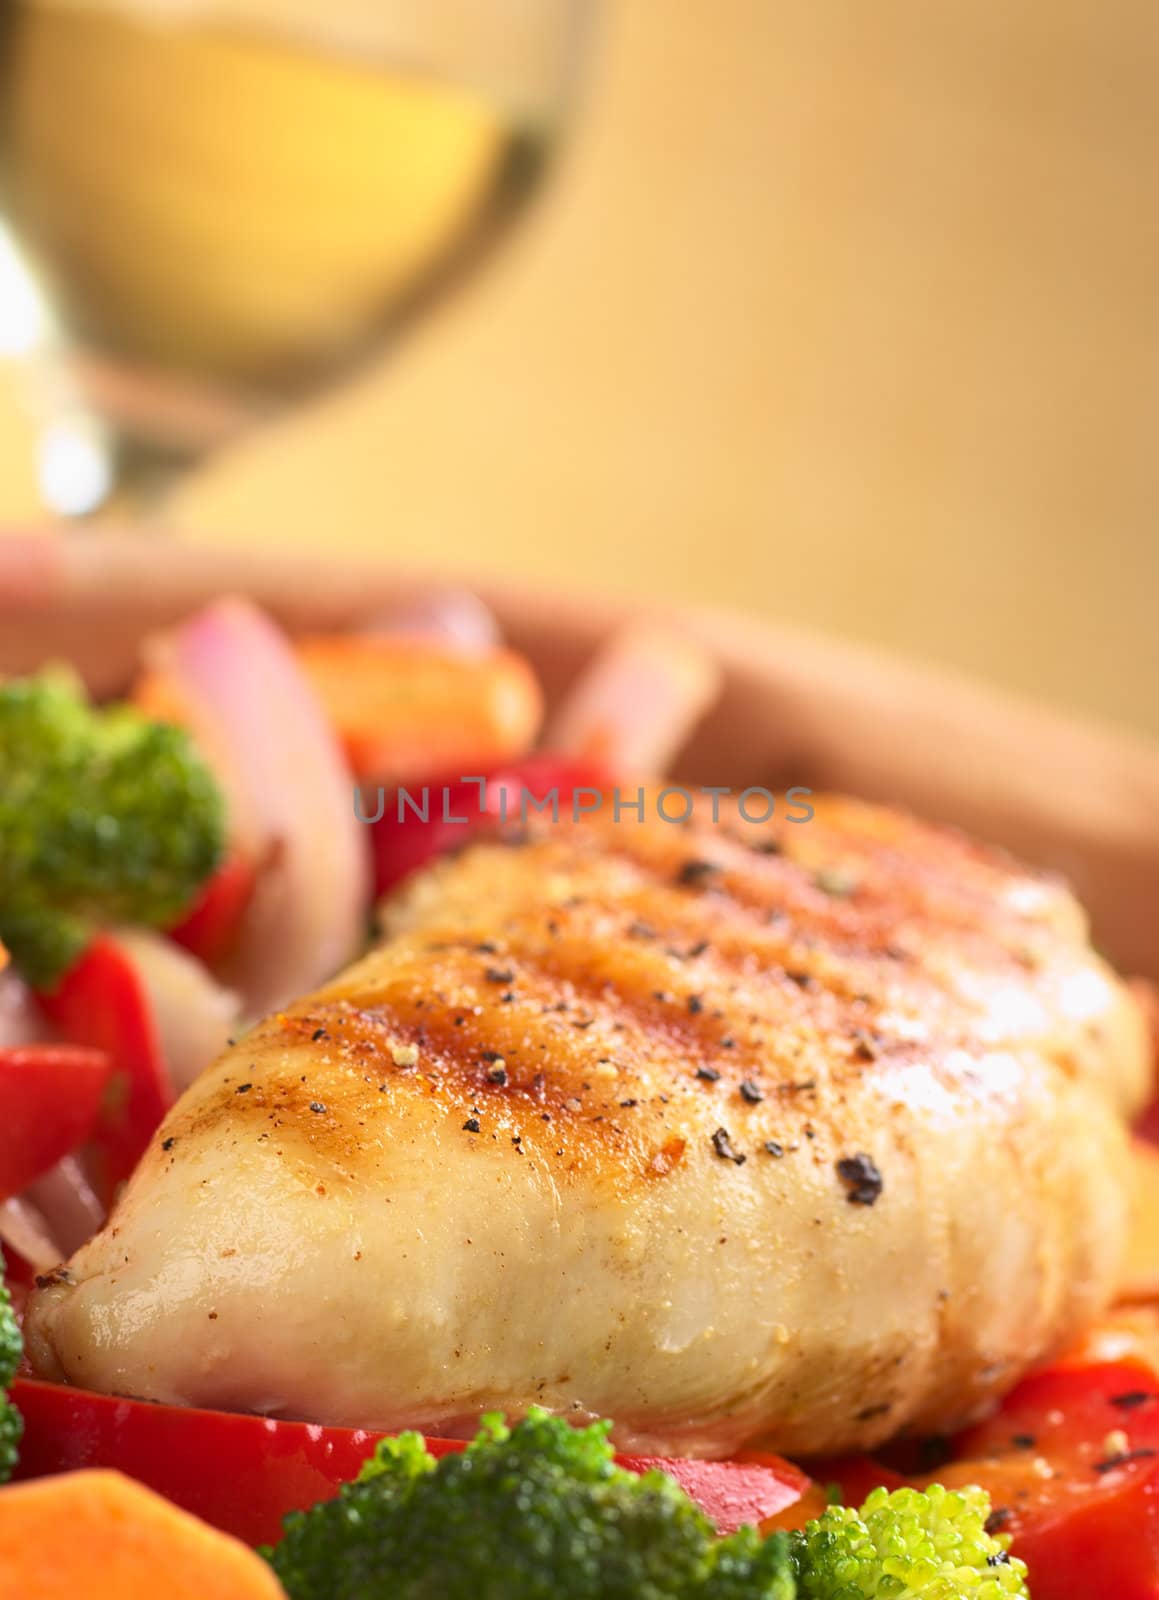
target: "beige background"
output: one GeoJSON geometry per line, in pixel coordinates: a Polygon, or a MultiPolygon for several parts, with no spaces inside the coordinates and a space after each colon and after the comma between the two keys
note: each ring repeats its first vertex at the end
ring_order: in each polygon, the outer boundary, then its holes
{"type": "MultiPolygon", "coordinates": [[[[1043,697],[1159,731],[1159,8],[1148,0],[609,0],[579,133],[550,193],[491,268],[387,363],[220,461],[178,495],[171,519],[190,537],[375,549],[390,559],[730,604],[942,659],[1043,697]]],[[[0,507],[17,515],[32,505],[21,427],[7,400],[0,421],[0,507]]]]}

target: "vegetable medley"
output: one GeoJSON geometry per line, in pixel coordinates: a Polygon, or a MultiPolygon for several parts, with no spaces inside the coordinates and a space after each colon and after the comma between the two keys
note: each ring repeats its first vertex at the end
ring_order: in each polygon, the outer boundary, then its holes
{"type": "MultiPolygon", "coordinates": [[[[289,643],[266,617],[230,600],[151,641],[130,703],[97,707],[62,669],[0,685],[0,936],[9,966],[0,979],[0,1236],[8,1250],[7,1286],[0,1291],[0,1482],[16,1471],[22,1481],[0,1491],[0,1593],[144,1595],[162,1563],[196,1594],[296,1600],[662,1600],[993,1600],[1032,1593],[1036,1600],[1141,1600],[1159,1595],[1159,1312],[1159,1239],[1142,1227],[1125,1292],[1144,1304],[1113,1314],[1076,1349],[1019,1385],[994,1415],[957,1440],[903,1442],[883,1456],[796,1466],[753,1448],[727,1463],[617,1459],[605,1423],[577,1428],[535,1409],[519,1423],[489,1416],[472,1443],[373,1434],[94,1396],[22,1375],[18,1310],[25,1290],[99,1227],[172,1101],[226,1041],[266,1008],[329,976],[371,932],[373,899],[465,835],[443,812],[361,820],[356,785],[389,798],[400,785],[443,784],[467,830],[493,825],[496,796],[602,786],[619,774],[660,769],[712,697],[714,671],[685,641],[631,632],[609,644],[536,753],[544,700],[529,664],[488,637],[464,640],[417,627],[289,643]],[[43,1588],[44,1528],[77,1527],[53,1568],[60,1589],[43,1588]],[[642,671],[651,683],[646,724],[618,711],[642,671]]],[[[1136,1160],[1150,1193],[1159,1195],[1159,1160],[1139,1141],[1136,1160]]]]}

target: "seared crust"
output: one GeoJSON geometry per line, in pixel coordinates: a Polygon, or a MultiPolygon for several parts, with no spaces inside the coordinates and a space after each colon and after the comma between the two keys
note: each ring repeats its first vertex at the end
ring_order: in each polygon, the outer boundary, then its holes
{"type": "Polygon", "coordinates": [[[929,1430],[961,1422],[1096,1310],[1109,1293],[1125,1230],[1123,1116],[1146,1092],[1144,1031],[1126,991],[1086,946],[1084,918],[1066,889],[960,837],[883,809],[832,799],[806,825],[674,824],[608,816],[540,829],[518,844],[483,842],[421,876],[390,911],[391,939],[326,989],[260,1026],[199,1081],[169,1118],[110,1228],[71,1264],[76,1282],[37,1295],[29,1322],[40,1367],[101,1389],[357,1424],[454,1430],[491,1405],[518,1411],[534,1400],[580,1415],[611,1414],[626,1445],[720,1453],[757,1434],[792,1452],[864,1448],[907,1426],[929,1430]]]}

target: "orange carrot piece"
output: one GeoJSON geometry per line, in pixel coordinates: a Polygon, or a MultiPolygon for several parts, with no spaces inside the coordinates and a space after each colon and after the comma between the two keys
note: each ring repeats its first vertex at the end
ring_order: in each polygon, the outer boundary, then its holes
{"type": "Polygon", "coordinates": [[[315,691],[333,721],[357,778],[382,784],[404,784],[429,777],[480,775],[497,764],[523,754],[535,739],[543,712],[542,691],[527,660],[513,651],[499,648],[480,655],[460,653],[421,639],[375,635],[323,635],[296,641],[297,656],[315,691]]]}
{"type": "Polygon", "coordinates": [[[1127,1362],[1137,1362],[1159,1375],[1159,1309],[1150,1305],[1123,1305],[1109,1310],[1082,1332],[1077,1342],[1048,1364],[1053,1368],[1071,1368],[1127,1362]]]}
{"type": "Polygon", "coordinates": [[[179,725],[183,725],[187,720],[187,711],[181,695],[173,681],[163,672],[154,668],[146,668],[140,675],[133,687],[132,700],[137,709],[155,721],[179,725]]]}
{"type": "Polygon", "coordinates": [[[1117,1294],[1121,1300],[1134,1302],[1159,1300],[1159,1147],[1136,1138],[1132,1143],[1131,1159],[1134,1172],[1134,1214],[1126,1259],[1117,1294]]]}
{"type": "Polygon", "coordinates": [[[0,1491],[0,1595],[29,1600],[145,1600],[164,1595],[165,1600],[284,1600],[284,1591],[267,1564],[238,1540],[216,1531],[129,1478],[113,1471],[81,1471],[8,1486],[0,1491]]]}

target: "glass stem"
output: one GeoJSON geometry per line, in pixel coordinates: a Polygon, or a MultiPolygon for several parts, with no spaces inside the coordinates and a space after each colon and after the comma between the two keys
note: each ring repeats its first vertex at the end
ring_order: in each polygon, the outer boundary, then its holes
{"type": "Polygon", "coordinates": [[[200,460],[203,452],[120,432],[95,414],[78,409],[66,409],[46,422],[40,430],[37,446],[37,478],[46,509],[54,516],[73,521],[116,522],[118,526],[149,527],[173,485],[200,460]]]}

